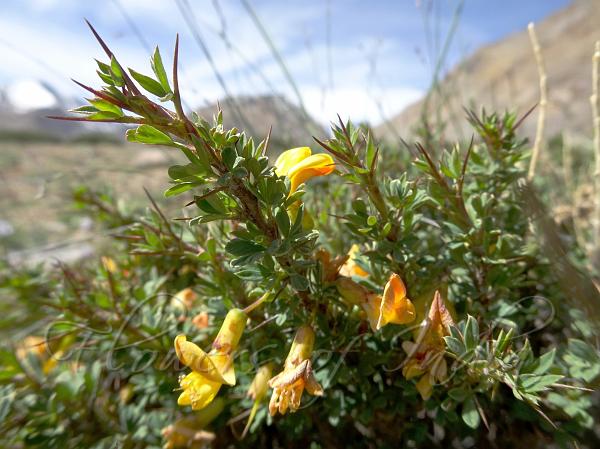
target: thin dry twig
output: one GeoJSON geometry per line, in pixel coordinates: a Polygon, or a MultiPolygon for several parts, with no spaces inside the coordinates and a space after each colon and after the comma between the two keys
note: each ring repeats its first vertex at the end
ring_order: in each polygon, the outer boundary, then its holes
{"type": "Polygon", "coordinates": [[[540,92],[539,113],[538,115],[537,128],[527,179],[531,181],[535,175],[536,166],[538,160],[543,139],[547,101],[547,77],[545,69],[544,60],[541,51],[534,24],[530,23],[528,26],[528,30],[534,54],[539,76],[540,92]]]}

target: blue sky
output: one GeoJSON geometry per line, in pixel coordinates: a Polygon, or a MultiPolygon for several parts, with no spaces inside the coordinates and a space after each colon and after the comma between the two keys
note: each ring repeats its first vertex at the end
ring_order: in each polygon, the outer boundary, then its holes
{"type": "MultiPolygon", "coordinates": [[[[424,93],[431,80],[434,55],[441,46],[452,24],[460,0],[306,0],[302,1],[246,0],[260,19],[289,69],[300,92],[301,100],[297,96],[241,0],[0,0],[0,86],[8,86],[12,99],[24,108],[49,101],[32,81],[45,80],[66,97],[82,97],[83,93],[68,80],[72,77],[88,84],[96,84],[94,57],[104,56],[84,24],[83,17],[91,21],[123,63],[145,73],[149,73],[147,45],[159,44],[165,60],[170,62],[175,33],[181,36],[181,79],[183,94],[190,105],[203,105],[223,97],[224,93],[204,55],[192,37],[177,5],[188,3],[201,34],[231,94],[281,93],[296,103],[302,102],[308,111],[323,122],[333,119],[336,113],[358,120],[370,119],[374,124],[397,112],[424,93]],[[132,31],[123,11],[139,29],[141,37],[132,31]]],[[[444,68],[448,69],[481,46],[525,28],[528,22],[537,21],[568,4],[569,0],[465,0],[444,68]]]]}

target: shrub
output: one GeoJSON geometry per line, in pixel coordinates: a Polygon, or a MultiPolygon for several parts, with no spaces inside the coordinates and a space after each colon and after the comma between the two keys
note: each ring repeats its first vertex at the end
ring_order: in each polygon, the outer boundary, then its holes
{"type": "Polygon", "coordinates": [[[166,147],[184,154],[186,163],[170,167],[167,197],[191,196],[185,220],[171,220],[154,204],[144,216],[122,217],[108,199],[78,192],[78,202],[99,211],[108,224],[128,225],[99,265],[63,266],[53,273],[4,276],[2,287],[19,303],[27,306],[39,325],[12,349],[2,350],[2,438],[6,446],[125,448],[152,447],[362,447],[499,446],[592,443],[595,407],[587,389],[600,375],[599,353],[587,340],[597,332],[592,304],[599,299],[592,282],[562,255],[557,263],[553,231],[532,188],[524,180],[525,143],[516,137],[517,120],[513,114],[469,114],[477,139],[447,151],[415,145],[412,165],[404,167],[392,148],[379,147],[368,131],[341,120],[332,127],[332,138],[315,141],[324,153],[303,146],[282,153],[273,165],[266,156],[270,136],[258,143],[236,129],[224,129],[220,110],[211,124],[201,117],[184,115],[177,80],[177,44],[170,81],[157,48],[151,58],[153,77],[125,70],[99,37],[110,61],[98,63],[102,89],[81,86],[96,96],[78,111],[83,117],[66,119],[133,124],[126,137],[129,141],[166,147]]]}

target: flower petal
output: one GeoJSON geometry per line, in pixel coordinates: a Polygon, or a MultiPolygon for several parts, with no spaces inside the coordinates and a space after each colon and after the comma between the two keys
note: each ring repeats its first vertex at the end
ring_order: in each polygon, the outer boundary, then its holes
{"type": "Polygon", "coordinates": [[[177,356],[182,363],[190,368],[197,373],[209,380],[215,382],[224,383],[228,383],[227,381],[219,371],[211,357],[194,343],[188,342],[185,335],[180,335],[175,338],[174,344],[177,356]]]}
{"type": "MultiPolygon", "coordinates": [[[[375,332],[381,327],[378,327],[380,323],[380,314],[381,296],[374,294],[369,294],[366,302],[361,305],[367,315],[371,328],[375,332]]],[[[383,323],[382,326],[387,323],[383,323]]]]}
{"type": "Polygon", "coordinates": [[[180,385],[184,390],[178,399],[178,405],[191,405],[193,410],[200,410],[209,404],[214,398],[218,392],[222,383],[210,381],[196,372],[192,372],[186,376],[180,381],[180,385]]]}
{"type": "Polygon", "coordinates": [[[291,168],[310,156],[311,156],[311,149],[308,147],[298,147],[285,151],[279,155],[275,163],[275,171],[278,176],[287,176],[291,168]]]}
{"type": "Polygon", "coordinates": [[[448,309],[447,309],[439,291],[436,291],[434,297],[433,301],[431,305],[428,317],[431,321],[433,326],[437,327],[442,326],[445,328],[454,324],[454,321],[448,309]]]}
{"type": "Polygon", "coordinates": [[[426,374],[427,375],[422,376],[420,380],[417,382],[416,387],[420,394],[423,400],[427,400],[431,397],[433,386],[432,380],[430,375],[426,374]]]}
{"type": "Polygon", "coordinates": [[[330,174],[335,168],[335,164],[332,157],[328,154],[320,153],[308,157],[292,167],[287,174],[291,184],[290,192],[294,192],[300,184],[305,183],[309,178],[330,174]]]}

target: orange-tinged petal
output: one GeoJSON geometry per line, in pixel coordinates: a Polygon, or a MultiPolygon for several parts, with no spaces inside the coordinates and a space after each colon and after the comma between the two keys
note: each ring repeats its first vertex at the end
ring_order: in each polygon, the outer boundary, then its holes
{"type": "Polygon", "coordinates": [[[414,321],[416,314],[413,303],[407,298],[405,297],[396,301],[394,305],[394,316],[388,321],[395,324],[406,324],[414,321]]]}
{"type": "Polygon", "coordinates": [[[369,273],[362,269],[356,262],[356,257],[359,252],[359,247],[357,244],[353,244],[350,249],[348,253],[348,260],[344,264],[339,271],[341,275],[349,277],[354,276],[364,277],[368,277],[369,273]]]}
{"type": "Polygon", "coordinates": [[[379,315],[376,328],[379,329],[388,323],[401,324],[405,324],[413,321],[415,317],[415,311],[414,306],[410,300],[406,296],[406,288],[401,278],[396,274],[392,274],[389,279],[384,289],[384,293],[380,305],[379,315]]]}
{"type": "Polygon", "coordinates": [[[448,327],[454,324],[454,321],[449,311],[446,307],[439,291],[436,291],[428,315],[429,324],[428,335],[428,340],[441,340],[443,336],[448,335],[448,327]]]}
{"type": "Polygon", "coordinates": [[[298,147],[285,151],[279,155],[275,163],[275,171],[278,176],[288,176],[289,171],[296,165],[305,159],[312,155],[311,149],[308,147],[298,147]]]}
{"type": "Polygon", "coordinates": [[[294,192],[299,185],[314,177],[326,175],[331,173],[336,168],[332,157],[328,154],[320,153],[308,157],[292,167],[287,174],[291,184],[290,192],[294,192]]]}
{"type": "Polygon", "coordinates": [[[406,288],[404,283],[398,274],[392,273],[385,287],[384,291],[384,295],[389,294],[393,294],[393,298],[396,299],[404,298],[406,295],[406,288]]]}

